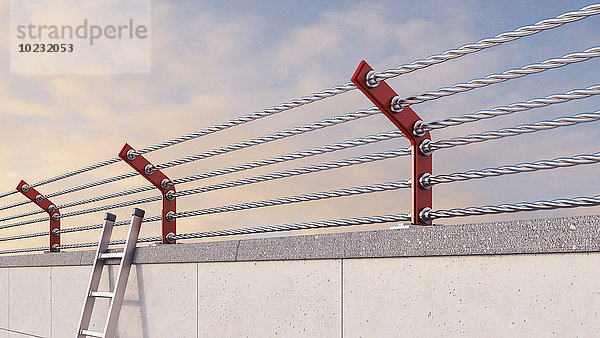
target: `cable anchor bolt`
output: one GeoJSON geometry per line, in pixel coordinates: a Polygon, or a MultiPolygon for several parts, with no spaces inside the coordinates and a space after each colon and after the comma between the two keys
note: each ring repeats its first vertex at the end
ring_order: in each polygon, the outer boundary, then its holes
{"type": "Polygon", "coordinates": [[[431,148],[431,143],[432,143],[430,139],[424,139],[419,145],[419,150],[422,154],[426,156],[430,156],[433,152],[433,151],[431,148]]]}
{"type": "Polygon", "coordinates": [[[176,241],[175,234],[173,233],[168,233],[166,236],[167,241],[170,243],[174,243],[176,241]]]}
{"type": "Polygon", "coordinates": [[[154,173],[155,169],[153,165],[149,164],[144,167],[144,172],[148,175],[152,175],[154,173]]]}
{"type": "Polygon", "coordinates": [[[423,188],[427,190],[431,189],[433,185],[431,182],[431,177],[433,176],[429,173],[424,173],[419,179],[419,183],[421,186],[423,188]]]}
{"type": "Polygon", "coordinates": [[[169,189],[170,186],[173,185],[171,181],[172,180],[167,179],[163,179],[160,184],[161,188],[165,190],[169,189]]]}
{"type": "Polygon", "coordinates": [[[434,218],[431,216],[432,209],[428,207],[424,207],[419,213],[419,217],[421,220],[423,222],[427,224],[431,224],[434,218]]]}
{"type": "Polygon", "coordinates": [[[137,156],[136,155],[135,150],[131,149],[132,150],[128,150],[126,154],[127,159],[131,161],[135,160],[137,156]]]}

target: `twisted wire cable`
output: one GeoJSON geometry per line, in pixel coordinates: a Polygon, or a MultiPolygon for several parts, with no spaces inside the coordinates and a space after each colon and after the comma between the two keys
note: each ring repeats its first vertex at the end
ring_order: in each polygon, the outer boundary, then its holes
{"type": "MultiPolygon", "coordinates": [[[[226,174],[283,162],[317,155],[383,141],[401,137],[404,137],[401,131],[396,130],[385,132],[336,143],[313,148],[260,160],[215,170],[174,180],[173,184],[185,183],[226,174]]],[[[100,201],[147,191],[154,190],[154,186],[150,185],[100,196],[64,204],[57,206],[61,210],[71,207],[100,201]]],[[[11,216],[0,218],[0,221],[4,221],[32,215],[44,213],[44,210],[38,209],[38,210],[11,216]]],[[[112,182],[116,178],[127,176],[128,177],[135,176],[136,172],[104,180],[104,182],[112,182]]],[[[83,186],[96,185],[100,185],[97,181],[83,186]]],[[[60,193],[60,192],[44,196],[49,198],[60,193]]],[[[77,189],[76,187],[62,191],[71,191],[77,189]]]]}
{"type": "MultiPolygon", "coordinates": [[[[41,181],[30,185],[32,187],[36,187],[40,186],[60,180],[80,174],[89,171],[93,170],[110,165],[111,164],[119,162],[121,159],[117,157],[94,164],[72,171],[50,178],[41,181]]],[[[16,189],[0,194],[0,198],[4,197],[9,196],[18,192],[16,189]]]]}
{"type": "MultiPolygon", "coordinates": [[[[446,140],[432,142],[425,147],[431,151],[495,139],[514,136],[522,134],[551,129],[583,123],[596,121],[600,119],[600,111],[592,113],[579,114],[572,117],[564,117],[549,121],[542,121],[537,123],[492,131],[446,140]]],[[[364,160],[369,161],[371,155],[367,155],[356,163],[355,159],[349,159],[327,163],[266,175],[187,190],[176,193],[176,196],[182,196],[260,182],[269,180],[336,168],[347,165],[349,160],[354,164],[365,163],[364,160]]],[[[147,186],[121,192],[70,203],[58,207],[60,208],[84,204],[144,191],[152,190],[153,186],[147,186]]],[[[108,208],[132,205],[126,203],[143,203],[160,200],[160,195],[149,198],[84,210],[74,213],[67,213],[60,217],[64,217],[103,210],[108,208]]],[[[198,179],[215,176],[229,172],[239,171],[239,165],[202,174],[189,176],[176,181],[177,183],[188,182],[198,179]]],[[[46,221],[47,217],[38,219],[0,226],[0,229],[46,221]]],[[[4,218],[0,220],[13,219],[19,217],[42,213],[42,209],[27,213],[4,218]]],[[[397,130],[387,133],[383,133],[383,140],[397,135],[397,130]]],[[[410,154],[410,149],[400,149],[401,153],[395,153],[399,156],[410,154]]],[[[436,184],[435,177],[431,177],[431,184],[436,184]]],[[[349,144],[351,144],[356,140],[351,140],[349,144]]],[[[249,164],[256,163],[261,161],[256,161],[249,164]]]]}
{"type": "Polygon", "coordinates": [[[240,228],[236,229],[222,230],[202,232],[177,234],[171,238],[179,240],[187,239],[211,237],[236,235],[262,233],[271,232],[321,228],[338,227],[344,226],[363,225],[380,223],[401,222],[410,221],[410,214],[395,214],[393,215],[388,215],[331,220],[296,223],[264,226],[240,228]]]}
{"type": "Polygon", "coordinates": [[[411,184],[410,181],[396,181],[370,185],[320,192],[306,194],[252,202],[203,209],[191,211],[187,211],[175,213],[174,218],[180,218],[227,212],[274,206],[303,202],[312,201],[370,193],[394,190],[405,188],[410,188],[411,184]]]}
{"type": "Polygon", "coordinates": [[[347,122],[353,121],[380,113],[380,110],[375,107],[365,109],[342,115],[294,128],[245,141],[211,150],[198,154],[156,165],[156,169],[163,169],[210,157],[261,144],[317,130],[347,122]]]}
{"type": "Polygon", "coordinates": [[[257,176],[211,185],[201,187],[177,192],[173,195],[178,197],[207,192],[227,188],[268,181],[283,178],[312,173],[339,168],[391,158],[402,156],[406,156],[410,154],[410,148],[400,148],[402,149],[393,150],[334,161],[288,170],[257,176]]]}
{"type": "Polygon", "coordinates": [[[201,179],[208,178],[255,168],[284,162],[292,160],[299,159],[350,148],[378,142],[388,140],[395,138],[404,137],[401,131],[395,130],[345,141],[313,148],[277,156],[219,169],[185,177],[173,180],[173,184],[177,184],[186,183],[201,179]]]}
{"type": "MultiPolygon", "coordinates": [[[[137,150],[135,153],[141,155],[168,147],[194,139],[247,123],[256,120],[282,112],[340,94],[352,90],[356,88],[354,84],[349,82],[342,85],[337,86],[275,106],[265,109],[261,111],[252,113],[191,133],[178,137],[137,150]]],[[[31,187],[36,187],[106,166],[121,161],[121,159],[117,157],[104,161],[76,170],[63,174],[32,184],[31,187]]],[[[18,192],[16,189],[5,193],[0,194],[0,198],[8,196],[18,192]]]]}
{"type": "MultiPolygon", "coordinates": [[[[94,247],[98,245],[98,242],[87,242],[89,243],[85,243],[67,244],[58,246],[59,249],[70,249],[77,248],[94,247]]],[[[158,236],[151,236],[153,237],[138,238],[137,243],[160,242],[162,241],[162,238],[158,236]]],[[[121,245],[125,244],[125,240],[113,240],[109,242],[109,245],[121,245]]],[[[43,248],[46,249],[48,248],[43,248]]]]}
{"type": "Polygon", "coordinates": [[[533,202],[523,202],[512,204],[505,204],[494,206],[488,206],[461,208],[458,208],[446,210],[438,210],[426,212],[425,216],[432,219],[456,217],[472,216],[492,214],[509,213],[527,211],[548,210],[566,208],[585,207],[600,206],[600,195],[596,196],[588,197],[578,197],[570,199],[559,199],[547,201],[545,200],[533,202]]]}
{"type": "MultiPolygon", "coordinates": [[[[164,169],[219,155],[238,150],[278,140],[297,135],[322,129],[347,122],[353,121],[380,113],[379,109],[375,107],[371,107],[366,109],[360,110],[342,115],[278,132],[260,137],[217,148],[198,154],[156,165],[155,169],[164,169]]],[[[48,198],[89,188],[140,175],[136,172],[128,173],[85,184],[47,195],[48,198]]],[[[31,203],[30,199],[25,201],[2,207],[0,207],[0,211],[17,206],[31,203]]]]}
{"type": "Polygon", "coordinates": [[[48,251],[48,247],[38,247],[34,248],[28,248],[20,249],[2,250],[0,251],[0,255],[3,254],[23,253],[30,252],[44,251],[48,251]]]}
{"type": "Polygon", "coordinates": [[[6,217],[0,218],[0,221],[12,220],[13,219],[29,216],[38,214],[45,213],[45,211],[41,209],[39,209],[33,211],[19,214],[6,217]]]}
{"type": "MultiPolygon", "coordinates": [[[[77,226],[79,227],[64,228],[56,231],[56,234],[59,234],[75,232],[92,230],[97,229],[101,229],[103,226],[103,224],[93,224],[95,225],[77,226]]],[[[152,222],[159,221],[163,218],[159,215],[158,216],[144,217],[142,221],[143,223],[147,223],[152,222]]],[[[121,226],[130,224],[130,220],[119,221],[114,223],[113,226],[121,226]]]]}
{"type": "Polygon", "coordinates": [[[559,27],[567,23],[575,22],[593,15],[600,14],[600,4],[594,4],[585,7],[577,11],[564,13],[555,18],[543,20],[532,25],[521,27],[509,32],[499,34],[491,38],[487,38],[474,43],[464,45],[456,49],[449,50],[437,55],[433,55],[421,60],[417,60],[393,69],[389,69],[382,72],[374,72],[368,79],[370,85],[375,85],[381,81],[392,78],[454,59],[473,53],[527,36],[536,34],[542,31],[559,27]]]}
{"type": "Polygon", "coordinates": [[[580,165],[600,163],[600,152],[589,155],[578,155],[571,157],[564,157],[548,160],[544,160],[528,163],[522,163],[514,165],[503,166],[495,168],[487,168],[479,170],[471,170],[464,172],[432,176],[425,179],[426,183],[433,185],[442,183],[446,183],[491,177],[507,175],[528,172],[532,172],[551,169],[569,167],[580,165]]]}
{"type": "Polygon", "coordinates": [[[407,106],[437,99],[472,90],[473,89],[480,88],[533,74],[539,73],[547,70],[559,68],[567,65],[584,61],[600,56],[600,47],[594,47],[581,52],[566,55],[560,58],[550,59],[537,64],[532,64],[524,66],[518,69],[511,69],[499,74],[493,74],[482,78],[470,80],[469,82],[456,84],[450,87],[441,88],[435,91],[431,91],[417,96],[410,97],[402,99],[397,95],[392,101],[392,110],[396,111],[400,111],[407,106]]]}
{"type": "Polygon", "coordinates": [[[41,222],[48,221],[49,219],[49,217],[43,217],[45,218],[41,218],[30,220],[22,221],[20,222],[3,225],[0,226],[0,229],[4,229],[14,227],[31,224],[41,222]]]}
{"type": "MultiPolygon", "coordinates": [[[[59,205],[56,207],[60,210],[71,207],[86,204],[100,201],[108,199],[120,197],[136,193],[143,192],[155,189],[155,186],[144,186],[119,192],[95,197],[91,198],[68,203],[59,205]]],[[[40,209],[29,212],[0,218],[0,221],[4,221],[37,214],[45,213],[45,210],[40,209]]]]}
{"type": "Polygon", "coordinates": [[[422,124],[418,131],[423,132],[444,128],[496,117],[524,111],[536,108],[545,107],[554,104],[562,103],[577,99],[587,98],[591,96],[600,94],[600,85],[596,85],[583,89],[577,89],[565,93],[552,95],[542,98],[537,98],[529,100],[525,102],[519,102],[504,106],[497,107],[487,110],[479,111],[471,114],[467,114],[456,117],[447,118],[422,124]]]}
{"type": "MultiPolygon", "coordinates": [[[[334,161],[283,171],[212,185],[181,191],[174,194],[175,197],[185,196],[232,187],[234,187],[277,179],[344,167],[386,159],[409,155],[410,153],[410,148],[400,148],[402,149],[393,150],[334,161]]],[[[112,204],[60,214],[60,219],[90,213],[139,204],[147,203],[161,200],[162,196],[158,195],[149,197],[112,204]]],[[[0,229],[8,228],[47,221],[48,217],[18,222],[4,225],[0,225],[0,229]]],[[[104,199],[105,195],[90,199],[92,200],[104,199]]],[[[145,190],[147,186],[131,190],[145,190]]],[[[78,205],[83,201],[73,202],[78,205]]],[[[125,192],[112,194],[119,195],[125,192]]]]}
{"type": "Polygon", "coordinates": [[[41,232],[28,234],[12,236],[1,238],[0,237],[0,241],[9,241],[23,239],[38,237],[48,236],[50,232],[46,231],[45,232],[41,232]]]}
{"type": "MultiPolygon", "coordinates": [[[[128,206],[162,200],[162,196],[158,195],[160,196],[155,196],[133,200],[116,203],[92,208],[75,211],[74,212],[64,213],[60,215],[60,219],[75,216],[101,211],[103,211],[128,206]]],[[[0,225],[0,229],[10,228],[25,225],[47,221],[49,220],[48,216],[43,218],[23,221],[4,225],[0,225]]]]}
{"type": "MultiPolygon", "coordinates": [[[[137,171],[128,173],[92,182],[69,188],[64,190],[51,193],[43,196],[46,198],[50,198],[74,192],[105,184],[115,182],[127,178],[133,177],[138,175],[137,171]]],[[[20,202],[15,203],[3,206],[0,207],[0,211],[8,209],[19,206],[25,205],[31,203],[31,201],[27,199],[20,202]]]]}
{"type": "Polygon", "coordinates": [[[86,214],[95,212],[108,210],[128,206],[162,200],[162,196],[158,195],[159,196],[154,196],[145,198],[141,198],[136,200],[127,201],[106,205],[77,211],[61,214],[60,218],[64,218],[86,214]]]}
{"type": "Polygon", "coordinates": [[[594,122],[600,120],[600,111],[590,113],[584,113],[569,117],[558,118],[553,120],[543,121],[532,124],[527,124],[510,128],[505,128],[493,131],[489,131],[479,134],[472,134],[467,136],[454,138],[447,140],[442,140],[431,142],[423,146],[424,150],[429,151],[433,151],[441,149],[446,149],[454,147],[509,137],[546,130],[570,126],[582,123],[594,122]]]}
{"type": "MultiPolygon", "coordinates": [[[[564,13],[555,18],[543,20],[532,25],[521,27],[510,32],[501,33],[493,38],[489,38],[451,50],[403,65],[375,74],[370,78],[375,84],[382,80],[392,78],[469,54],[473,53],[527,36],[551,29],[595,15],[600,14],[600,4],[593,4],[576,11],[564,13]]],[[[265,117],[318,101],[356,89],[355,85],[349,82],[328,89],[257,112],[252,113],[213,126],[138,150],[138,155],[161,149],[236,126],[265,117]]],[[[60,175],[32,184],[33,188],[49,183],[109,165],[120,161],[120,158],[116,157],[83,168],[60,175]]],[[[1,198],[17,193],[17,190],[12,190],[5,193],[0,194],[1,198]]]]}
{"type": "Polygon", "coordinates": [[[18,202],[3,206],[0,206],[0,211],[3,210],[9,209],[11,208],[20,206],[25,205],[32,202],[29,200],[25,200],[18,202]]]}

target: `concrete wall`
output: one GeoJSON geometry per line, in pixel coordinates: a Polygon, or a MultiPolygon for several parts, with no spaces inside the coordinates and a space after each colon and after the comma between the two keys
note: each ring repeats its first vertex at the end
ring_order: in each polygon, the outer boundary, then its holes
{"type": "MultiPolygon", "coordinates": [[[[448,227],[274,238],[138,248],[119,322],[118,337],[218,337],[239,336],[262,337],[340,337],[443,336],[595,336],[600,330],[600,218],[573,218],[567,219],[448,227]],[[515,249],[528,254],[514,254],[515,249]]],[[[0,259],[0,337],[72,337],[75,332],[91,268],[91,252],[66,253],[4,257],[0,259]]],[[[107,301],[99,298],[92,321],[97,331],[103,322],[107,301]]],[[[114,284],[116,265],[105,267],[100,289],[107,290],[114,284]]]]}

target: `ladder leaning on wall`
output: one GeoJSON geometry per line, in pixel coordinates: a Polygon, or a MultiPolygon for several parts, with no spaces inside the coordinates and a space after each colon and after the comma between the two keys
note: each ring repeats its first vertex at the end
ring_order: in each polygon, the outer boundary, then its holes
{"type": "Polygon", "coordinates": [[[80,322],[77,333],[77,337],[114,337],[128,279],[139,234],[142,220],[146,211],[136,208],[134,208],[130,225],[124,248],[122,252],[108,252],[108,248],[116,216],[110,213],[106,213],[101,237],[96,253],[91,276],[80,319],[80,322]],[[110,299],[110,302],[107,319],[103,332],[90,331],[89,326],[94,305],[96,298],[110,299]],[[114,291],[97,291],[105,262],[110,259],[120,259],[120,263],[115,287],[114,291]]]}

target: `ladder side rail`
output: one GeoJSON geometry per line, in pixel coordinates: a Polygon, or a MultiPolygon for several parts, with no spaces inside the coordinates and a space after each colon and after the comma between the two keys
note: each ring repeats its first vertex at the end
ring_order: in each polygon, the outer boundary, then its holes
{"type": "Polygon", "coordinates": [[[80,318],[80,322],[78,330],[78,337],[86,337],[86,335],[82,334],[83,330],[89,330],[89,325],[95,301],[95,297],[91,297],[91,292],[97,292],[100,281],[104,264],[104,260],[100,259],[100,255],[107,251],[112,233],[114,223],[116,220],[116,216],[110,213],[106,213],[102,232],[98,247],[95,255],[93,268],[83,306],[82,312],[80,318]]]}
{"type": "Polygon", "coordinates": [[[145,211],[134,207],[134,209],[126,241],[122,259],[120,264],[113,297],[110,305],[107,322],[104,331],[104,337],[114,337],[116,330],[118,319],[122,305],[128,279],[138,239],[142,221],[145,213],[145,211]]]}

